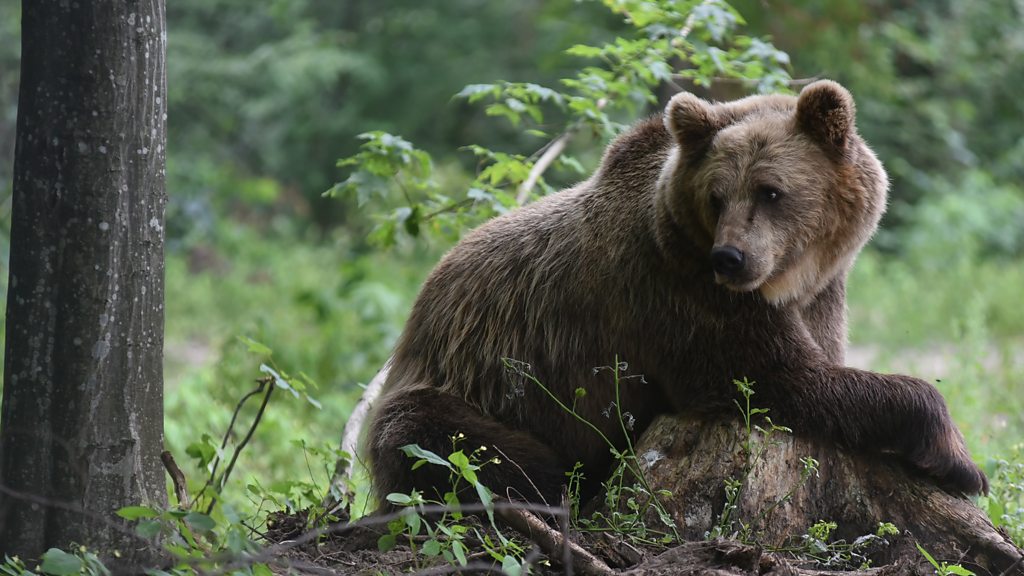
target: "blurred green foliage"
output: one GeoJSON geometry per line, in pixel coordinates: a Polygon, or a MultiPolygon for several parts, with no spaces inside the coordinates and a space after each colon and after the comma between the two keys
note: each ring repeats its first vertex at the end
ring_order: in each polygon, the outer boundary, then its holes
{"type": "Polygon", "coordinates": [[[423,224],[450,240],[474,225],[557,189],[546,181],[546,168],[552,165],[580,176],[587,173],[580,162],[560,149],[581,133],[592,135],[591,153],[600,153],[604,143],[628,126],[618,119],[634,120],[642,109],[660,110],[659,88],[679,89],[679,81],[709,88],[715,81],[732,81],[763,92],[786,91],[790,78],[786,67],[790,58],[766,40],[741,33],[742,16],[726,3],[701,0],[603,0],[612,13],[621,15],[628,27],[613,40],[594,45],[576,44],[564,50],[567,56],[583,59],[576,71],[550,87],[530,82],[500,82],[467,85],[456,96],[472,104],[485,102],[484,115],[505,119],[514,129],[523,126],[525,133],[548,140],[552,137],[543,129],[553,125],[561,134],[545,145],[534,145],[532,154],[498,150],[476,143],[463,147],[478,159],[476,176],[463,191],[453,191],[452,183],[433,179],[431,155],[403,138],[378,130],[359,135],[364,142],[359,153],[340,160],[338,166],[350,169],[348,177],[330,190],[329,195],[349,194],[362,206],[376,196],[386,208],[399,205],[379,222],[371,238],[384,248],[393,245],[400,229],[413,238],[419,235],[423,224]]]}
{"type": "MultiPolygon", "coordinates": [[[[1010,447],[1024,435],[1024,367],[1015,359],[1024,344],[1024,312],[1018,303],[1024,280],[1024,102],[1016,93],[1024,81],[1024,8],[1015,1],[934,0],[929,2],[866,0],[763,2],[701,3],[704,23],[681,53],[642,65],[618,57],[659,36],[636,36],[637,26],[684,27],[685,21],[647,22],[644,1],[523,0],[518,2],[381,0],[274,0],[260,4],[237,0],[176,0],[168,3],[168,95],[167,444],[178,458],[205,433],[219,439],[239,398],[252,388],[262,359],[249,353],[238,337],[251,337],[274,349],[274,362],[291,373],[305,372],[320,388],[310,392],[324,408],[276,397],[243,460],[234,502],[244,501],[247,478],[282,487],[307,468],[304,454],[292,441],[335,442],[360,388],[386,359],[421,281],[453,238],[478,219],[509,208],[537,150],[567,126],[579,125],[580,136],[533,192],[546,194],[591,172],[611,131],[654,111],[679,87],[724,100],[793,78],[832,77],[850,88],[858,101],[860,130],[881,156],[892,176],[892,205],[882,232],[855,269],[850,288],[852,341],[859,347],[882,346],[871,367],[908,371],[943,365],[942,389],[978,458],[1011,457],[1010,447]],[[408,197],[394,187],[392,165],[356,178],[383,178],[379,193],[361,199],[384,203],[393,249],[383,253],[366,240],[372,230],[389,230],[353,197],[323,198],[322,193],[355,174],[335,162],[367,153],[389,157],[405,170],[408,197]],[[618,94],[614,63],[645,85],[643,92],[618,94]],[[454,205],[486,208],[475,216],[453,208],[450,220],[431,216],[454,205]],[[402,237],[437,225],[430,242],[412,244],[402,237]],[[596,108],[596,101],[611,94],[621,108],[596,108]],[[669,84],[665,65],[683,68],[669,84]],[[745,36],[731,37],[746,18],[745,36]]],[[[6,296],[11,182],[18,79],[20,1],[0,0],[0,294],[6,296]]],[[[202,484],[204,469],[190,465],[189,480],[202,484]]]]}
{"type": "MultiPolygon", "coordinates": [[[[807,1],[774,3],[767,10],[759,0],[739,0],[734,4],[749,17],[753,29],[773,34],[781,48],[790,53],[797,76],[831,77],[851,89],[859,105],[858,128],[881,156],[892,178],[895,207],[931,202],[940,194],[955,192],[965,171],[976,170],[990,174],[997,182],[1024,182],[1024,143],[1018,119],[1024,118],[1024,106],[1017,89],[1024,81],[1024,6],[1012,0],[935,0],[924,2],[873,0],[841,0],[826,3],[807,1]],[[935,183],[941,181],[956,184],[937,191],[935,183]]],[[[905,224],[909,210],[894,210],[887,219],[888,227],[905,224]]],[[[885,234],[880,239],[887,248],[899,249],[900,235],[885,234]]]]}

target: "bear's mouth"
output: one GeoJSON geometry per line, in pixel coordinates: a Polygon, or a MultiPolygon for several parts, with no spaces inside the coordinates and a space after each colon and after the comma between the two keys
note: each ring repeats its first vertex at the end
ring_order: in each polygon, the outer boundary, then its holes
{"type": "Polygon", "coordinates": [[[715,272],[715,283],[722,286],[730,290],[738,292],[751,292],[757,290],[763,284],[763,280],[759,278],[751,279],[747,278],[735,277],[722,274],[715,272]]]}

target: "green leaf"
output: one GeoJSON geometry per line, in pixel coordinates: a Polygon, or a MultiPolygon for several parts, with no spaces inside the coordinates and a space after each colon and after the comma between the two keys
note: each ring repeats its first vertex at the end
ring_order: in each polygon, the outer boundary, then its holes
{"type": "Polygon", "coordinates": [[[247,346],[248,352],[262,356],[272,356],[272,350],[267,346],[250,338],[239,335],[238,339],[247,346]]]}
{"type": "Polygon", "coordinates": [[[506,106],[512,111],[518,113],[525,112],[527,109],[526,105],[521,101],[517,99],[513,98],[506,98],[505,101],[506,106]]]}
{"type": "Polygon", "coordinates": [[[190,526],[201,532],[208,532],[213,530],[216,526],[215,521],[208,515],[197,512],[191,512],[184,517],[184,519],[190,526]]]}
{"type": "Polygon", "coordinates": [[[273,576],[273,573],[269,567],[265,564],[254,564],[252,570],[253,576],[273,576]]]}
{"type": "Polygon", "coordinates": [[[586,171],[580,162],[572,157],[564,154],[558,158],[559,164],[563,167],[572,171],[578,174],[582,174],[586,171]]]}
{"type": "Polygon", "coordinates": [[[502,561],[502,571],[509,576],[520,576],[522,569],[522,564],[518,559],[511,555],[505,555],[502,561]]]}
{"type": "Polygon", "coordinates": [[[930,563],[937,569],[941,568],[939,564],[919,543],[915,542],[915,545],[919,551],[928,561],[930,563]]]}
{"type": "Polygon", "coordinates": [[[186,448],[186,454],[191,457],[199,461],[199,467],[206,467],[214,458],[217,454],[217,448],[211,444],[211,440],[208,435],[204,434],[200,442],[196,442],[189,444],[186,448]]]}
{"type": "Polygon", "coordinates": [[[451,464],[432,451],[426,450],[415,444],[410,444],[399,448],[408,456],[425,460],[432,464],[442,466],[454,470],[451,464]]]}
{"type": "Polygon", "coordinates": [[[143,506],[128,506],[120,509],[116,512],[117,515],[127,520],[134,520],[142,518],[152,518],[157,517],[161,514],[152,508],[143,506]]]}
{"type": "Polygon", "coordinates": [[[469,99],[470,102],[474,102],[489,94],[496,93],[498,90],[497,86],[493,84],[471,84],[466,86],[458,93],[453,98],[464,98],[469,99]]]}
{"type": "Polygon", "coordinates": [[[462,450],[459,450],[452,453],[448,456],[448,461],[455,465],[456,468],[461,471],[470,467],[470,463],[468,459],[462,450]]]}
{"type": "Polygon", "coordinates": [[[881,537],[883,536],[892,535],[894,536],[899,535],[900,531],[893,523],[887,522],[879,522],[878,527],[876,531],[876,535],[881,537]]]}
{"type": "Polygon", "coordinates": [[[416,513],[414,508],[407,508],[408,512],[402,516],[408,529],[408,533],[412,536],[417,536],[420,532],[422,521],[420,516],[416,513]]]}
{"type": "Polygon", "coordinates": [[[475,471],[478,467],[471,464],[468,458],[461,449],[449,455],[448,459],[455,467],[461,476],[467,480],[471,484],[476,484],[478,481],[475,471]]]}
{"type": "Polygon", "coordinates": [[[592,58],[600,56],[603,51],[601,48],[590,46],[577,44],[566,50],[566,54],[587,58],[592,58]]]}
{"type": "Polygon", "coordinates": [[[378,540],[377,544],[379,552],[387,552],[394,548],[396,541],[395,535],[391,534],[386,534],[381,536],[378,540]]]}
{"type": "Polygon", "coordinates": [[[491,524],[494,525],[494,520],[493,499],[490,490],[480,482],[474,482],[474,486],[479,497],[485,509],[491,524]]]}
{"type": "MultiPolygon", "coordinates": [[[[460,520],[462,517],[461,508],[461,504],[456,494],[452,491],[448,491],[444,495],[443,499],[445,503],[452,511],[452,517],[456,520],[460,520]]],[[[442,529],[447,528],[442,525],[442,529]]]]}
{"type": "Polygon", "coordinates": [[[259,370],[264,373],[268,374],[273,377],[275,385],[279,388],[290,392],[296,398],[300,398],[300,393],[287,381],[288,380],[267,364],[261,364],[259,370]]]}
{"type": "Polygon", "coordinates": [[[412,499],[409,495],[401,493],[391,493],[386,496],[386,500],[389,502],[400,505],[407,505],[411,503],[412,499]]]}
{"type": "Polygon", "coordinates": [[[415,204],[411,209],[403,223],[406,231],[410,236],[417,237],[420,232],[420,226],[422,210],[420,204],[415,204]]]}
{"type": "Polygon", "coordinates": [[[56,548],[52,548],[43,554],[42,559],[43,561],[39,569],[45,574],[56,576],[60,576],[77,574],[83,569],[83,563],[81,558],[63,551],[56,548]]]}
{"type": "Polygon", "coordinates": [[[422,553],[427,556],[434,557],[438,556],[441,552],[442,546],[440,542],[435,539],[430,539],[423,543],[421,550],[422,553]]]}
{"type": "Polygon", "coordinates": [[[460,565],[465,566],[467,563],[466,552],[467,550],[465,545],[459,540],[452,541],[452,551],[458,561],[460,565]]]}

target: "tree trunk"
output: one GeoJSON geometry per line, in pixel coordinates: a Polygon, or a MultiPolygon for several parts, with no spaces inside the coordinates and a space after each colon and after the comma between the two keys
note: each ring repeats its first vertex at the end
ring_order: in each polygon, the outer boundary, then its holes
{"type": "MultiPolygon", "coordinates": [[[[838,523],[834,537],[852,541],[859,536],[875,533],[880,521],[896,524],[901,534],[891,539],[894,543],[873,556],[874,566],[887,565],[900,567],[887,573],[933,573],[915,544],[919,544],[940,561],[961,564],[979,574],[999,574],[1013,567],[1009,574],[1024,575],[1020,550],[994,528],[985,514],[966,498],[950,494],[896,462],[882,456],[848,454],[827,443],[776,432],[766,441],[764,435],[754,431],[749,452],[743,445],[747,435],[741,422],[704,421],[678,417],[661,417],[645,433],[635,450],[646,465],[646,476],[652,488],[670,490],[673,496],[662,499],[680,529],[683,540],[702,540],[720,520],[726,501],[725,481],[732,479],[743,481],[726,535],[746,524],[758,545],[770,549],[790,544],[816,522],[823,520],[838,523]],[[804,478],[802,458],[809,455],[818,461],[818,472],[804,478]]],[[[765,563],[781,566],[778,558],[762,557],[760,550],[735,552],[743,561],[729,565],[719,544],[707,543],[665,553],[672,556],[654,560],[636,569],[635,574],[682,573],[683,557],[698,549],[700,557],[717,558],[725,573],[766,572],[765,563]],[[676,572],[659,570],[663,566],[675,566],[676,572]],[[743,562],[753,563],[744,569],[743,562]]]]}
{"type": "Polygon", "coordinates": [[[74,2],[24,2],[22,28],[22,68],[17,130],[3,400],[0,427],[0,554],[36,557],[50,546],[66,547],[74,541],[109,553],[116,549],[130,558],[139,543],[113,514],[124,505],[166,502],[165,486],[159,457],[163,442],[162,413],[163,267],[166,92],[164,0],[102,1],[81,0],[74,2]]]}

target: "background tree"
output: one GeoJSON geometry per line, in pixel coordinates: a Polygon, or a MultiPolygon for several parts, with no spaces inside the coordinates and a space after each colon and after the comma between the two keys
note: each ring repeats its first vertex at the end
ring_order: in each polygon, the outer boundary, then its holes
{"type": "Polygon", "coordinates": [[[35,557],[50,547],[74,542],[127,553],[134,543],[131,532],[115,521],[114,511],[125,505],[166,500],[160,457],[163,440],[162,415],[163,274],[166,73],[163,0],[134,2],[25,3],[22,19],[22,68],[15,156],[6,357],[0,437],[0,554],[35,557]]]}

